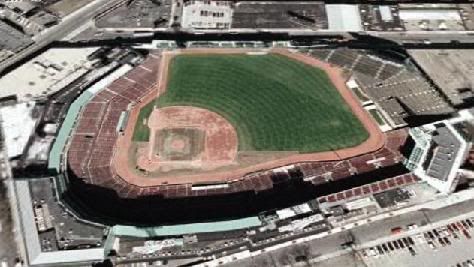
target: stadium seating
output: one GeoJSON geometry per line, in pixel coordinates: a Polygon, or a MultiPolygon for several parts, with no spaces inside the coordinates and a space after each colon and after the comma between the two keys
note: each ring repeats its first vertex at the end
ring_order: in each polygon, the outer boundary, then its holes
{"type": "Polygon", "coordinates": [[[396,128],[406,125],[405,119],[410,116],[433,115],[444,115],[454,111],[440,94],[425,78],[421,73],[401,62],[394,62],[378,56],[370,54],[366,51],[343,48],[331,50],[323,49],[314,49],[308,52],[309,55],[346,69],[352,74],[363,92],[383,110],[390,118],[391,126],[396,128]]]}
{"type": "Polygon", "coordinates": [[[410,173],[379,181],[369,184],[358,187],[355,187],[345,191],[331,194],[326,196],[322,196],[317,199],[318,203],[321,204],[326,202],[347,201],[357,198],[364,197],[364,196],[379,193],[399,187],[408,185],[416,182],[421,180],[413,174],[410,173]]]}
{"type": "Polygon", "coordinates": [[[114,146],[118,137],[116,129],[121,112],[127,110],[129,105],[143,97],[152,89],[157,80],[156,75],[159,61],[153,57],[149,57],[139,66],[133,69],[123,77],[115,81],[105,89],[99,93],[84,107],[76,124],[76,128],[71,140],[68,152],[68,163],[72,171],[86,182],[112,188],[118,193],[127,197],[131,197],[139,195],[141,191],[138,187],[129,184],[114,173],[110,166],[114,150],[114,146]]]}
{"type": "Polygon", "coordinates": [[[295,166],[300,167],[306,180],[310,181],[314,184],[321,184],[330,181],[335,181],[348,178],[355,174],[360,174],[372,171],[378,168],[383,167],[391,166],[399,163],[402,157],[399,151],[399,147],[403,145],[407,137],[407,134],[405,130],[397,130],[386,133],[386,143],[385,147],[373,153],[360,156],[345,160],[333,162],[325,162],[301,163],[295,166]]]}
{"type": "MultiPolygon", "coordinates": [[[[83,109],[78,119],[74,133],[71,137],[67,156],[69,168],[76,177],[83,180],[87,184],[93,184],[114,190],[122,198],[134,198],[155,195],[160,195],[165,198],[177,198],[235,193],[245,191],[263,191],[271,189],[275,184],[293,179],[302,179],[317,185],[349,178],[354,175],[372,171],[383,166],[390,166],[398,164],[402,157],[399,152],[399,147],[404,144],[407,134],[405,130],[392,131],[387,133],[385,147],[373,153],[343,160],[328,162],[303,162],[294,165],[293,169],[286,172],[267,170],[249,174],[237,180],[230,181],[226,187],[212,187],[208,189],[192,190],[192,184],[164,185],[141,187],[129,183],[116,174],[111,165],[115,144],[118,138],[117,127],[121,112],[127,110],[132,103],[138,101],[148,93],[158,81],[157,72],[160,60],[159,55],[153,54],[138,66],[97,94],[83,109]]],[[[376,75],[381,63],[369,63],[370,57],[363,56],[357,63],[366,66],[373,66],[372,75],[376,75]]],[[[344,196],[352,196],[371,189],[366,188],[349,192],[344,196]]],[[[340,58],[343,62],[348,56],[353,60],[357,56],[350,54],[340,58]]],[[[398,180],[379,187],[392,187],[398,180]]],[[[338,199],[337,195],[330,198],[338,199]]]]}

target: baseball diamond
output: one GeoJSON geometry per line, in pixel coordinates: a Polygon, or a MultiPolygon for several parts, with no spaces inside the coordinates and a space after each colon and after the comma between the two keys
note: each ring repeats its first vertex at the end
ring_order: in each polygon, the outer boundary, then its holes
{"type": "Polygon", "coordinates": [[[311,162],[335,162],[371,154],[383,149],[387,141],[385,136],[345,84],[346,80],[341,69],[306,55],[283,49],[260,50],[242,49],[187,49],[152,53],[146,61],[93,98],[85,109],[103,110],[94,117],[94,127],[98,132],[97,140],[107,140],[99,144],[88,137],[92,128],[88,113],[82,116],[75,133],[68,156],[71,172],[80,177],[85,175],[91,179],[91,183],[99,182],[104,185],[121,186],[117,194],[129,196],[145,194],[161,194],[174,186],[180,186],[188,189],[172,192],[188,195],[190,186],[205,183],[228,183],[232,191],[253,190],[272,187],[267,178],[255,184],[255,188],[244,187],[233,188],[250,177],[278,167],[311,162]],[[129,114],[122,131],[116,133],[116,126],[123,109],[129,114]],[[102,145],[94,147],[93,143],[102,145]]]}
{"type": "MultiPolygon", "coordinates": [[[[228,55],[204,54],[200,55],[179,55],[173,58],[170,65],[169,80],[165,93],[158,98],[156,103],[152,102],[141,111],[139,118],[146,118],[150,111],[149,105],[166,106],[192,106],[204,108],[222,115],[236,128],[239,140],[239,151],[296,151],[305,153],[332,150],[356,145],[368,138],[368,133],[357,119],[343,100],[324,71],[278,54],[256,55],[236,54],[228,55]]],[[[149,128],[139,120],[134,133],[134,141],[147,141],[149,136],[149,128]]]]}

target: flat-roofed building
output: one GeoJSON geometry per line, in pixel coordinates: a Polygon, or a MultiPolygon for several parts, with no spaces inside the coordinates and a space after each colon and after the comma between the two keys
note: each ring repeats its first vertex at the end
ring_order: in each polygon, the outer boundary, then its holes
{"type": "Polygon", "coordinates": [[[298,2],[280,1],[242,1],[236,3],[233,13],[233,18],[231,28],[236,29],[299,29],[306,28],[316,30],[328,29],[328,21],[324,2],[316,1],[302,1],[298,2]]]}
{"type": "Polygon", "coordinates": [[[467,157],[472,144],[472,140],[461,133],[457,125],[467,122],[473,125],[474,122],[465,117],[461,115],[448,120],[439,121],[410,129],[410,137],[414,140],[415,145],[410,155],[405,161],[405,165],[419,177],[442,193],[449,193],[453,191],[458,183],[459,177],[458,173],[459,169],[467,157]]]}
{"type": "Polygon", "coordinates": [[[420,31],[421,30],[465,30],[462,17],[459,8],[447,6],[429,5],[420,6],[416,5],[405,5],[400,8],[399,15],[400,18],[403,23],[406,30],[420,31]]]}
{"type": "MultiPolygon", "coordinates": [[[[1,20],[0,21],[0,54],[3,51],[17,52],[28,46],[34,42],[26,34],[20,31],[20,29],[15,28],[12,26],[1,20]]],[[[1,54],[0,59],[1,61],[1,54]]]]}
{"type": "Polygon", "coordinates": [[[325,6],[328,19],[329,30],[338,31],[362,31],[363,29],[358,5],[340,4],[329,4],[325,6]]]}
{"type": "Polygon", "coordinates": [[[231,1],[190,1],[184,3],[183,10],[182,20],[181,24],[183,28],[196,29],[226,29],[230,27],[232,19],[233,8],[232,5],[233,5],[231,1]]]}
{"type": "Polygon", "coordinates": [[[78,220],[63,209],[54,196],[52,179],[47,179],[26,180],[22,179],[14,181],[14,194],[16,198],[18,213],[18,230],[23,238],[22,244],[26,252],[26,266],[84,266],[103,261],[106,254],[103,241],[104,228],[88,224],[78,220]]]}
{"type": "Polygon", "coordinates": [[[0,98],[16,97],[20,102],[41,99],[43,99],[60,90],[92,69],[94,61],[88,60],[86,57],[99,48],[55,48],[49,50],[38,56],[30,60],[21,66],[0,78],[0,98]]]}

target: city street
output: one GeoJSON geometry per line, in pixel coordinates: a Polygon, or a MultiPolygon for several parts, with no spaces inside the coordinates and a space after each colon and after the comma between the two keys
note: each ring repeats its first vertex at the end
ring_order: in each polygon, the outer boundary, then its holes
{"type": "Polygon", "coordinates": [[[124,0],[115,1],[117,0],[99,0],[92,2],[67,16],[57,25],[47,29],[37,35],[33,38],[35,42],[34,44],[13,56],[0,63],[0,72],[4,71],[8,67],[40,50],[52,42],[61,39],[76,29],[78,25],[82,25],[97,15],[106,10],[115,6],[124,0]]]}
{"type": "Polygon", "coordinates": [[[11,216],[9,203],[8,199],[7,190],[5,185],[2,181],[0,184],[0,248],[0,266],[4,267],[4,264],[7,263],[7,266],[12,266],[16,263],[17,255],[17,249],[15,244],[15,240],[13,229],[13,222],[11,216]]]}

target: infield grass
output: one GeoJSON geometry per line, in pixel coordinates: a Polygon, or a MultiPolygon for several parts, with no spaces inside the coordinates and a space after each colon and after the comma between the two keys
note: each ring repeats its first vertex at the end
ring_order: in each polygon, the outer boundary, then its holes
{"type": "MultiPolygon", "coordinates": [[[[208,109],[225,117],[237,130],[240,151],[288,151],[311,152],[333,150],[357,145],[368,138],[368,133],[360,122],[352,113],[324,71],[280,55],[272,54],[255,56],[247,55],[180,55],[173,58],[170,64],[169,77],[166,93],[156,99],[159,107],[179,105],[194,106],[208,109]]],[[[147,127],[135,127],[134,141],[148,141],[147,127]]],[[[150,111],[144,107],[140,115],[141,119],[148,116],[150,111]]],[[[139,118],[137,125],[142,123],[139,118]]]]}

